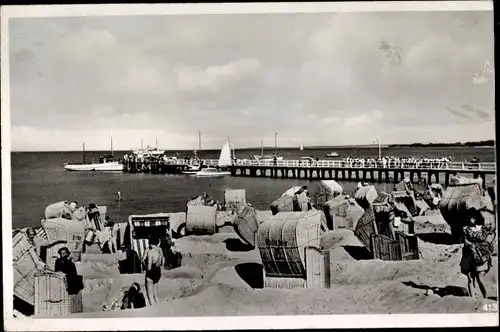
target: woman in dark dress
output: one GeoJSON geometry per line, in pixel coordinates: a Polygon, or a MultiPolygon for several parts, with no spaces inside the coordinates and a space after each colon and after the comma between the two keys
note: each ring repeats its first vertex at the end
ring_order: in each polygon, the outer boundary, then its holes
{"type": "Polygon", "coordinates": [[[67,285],[67,290],[70,295],[78,294],[78,292],[84,288],[82,276],[78,275],[76,267],[73,261],[69,257],[70,253],[68,247],[60,248],[58,252],[60,256],[56,261],[54,271],[57,272],[61,272],[66,275],[67,285]]]}
{"type": "Polygon", "coordinates": [[[462,252],[462,258],[460,263],[461,273],[467,276],[468,280],[468,285],[469,295],[472,296],[472,290],[477,283],[483,297],[486,298],[486,290],[482,281],[483,277],[492,268],[492,256],[493,248],[490,239],[496,233],[491,225],[484,225],[484,218],[479,211],[472,208],[469,212],[469,224],[463,228],[463,232],[464,246],[462,252]]]}
{"type": "Polygon", "coordinates": [[[70,253],[68,248],[67,247],[63,247],[58,250],[58,254],[61,256],[55,261],[55,272],[62,272],[68,276],[72,276],[77,275],[77,272],[76,267],[73,261],[69,258],[70,253]]]}

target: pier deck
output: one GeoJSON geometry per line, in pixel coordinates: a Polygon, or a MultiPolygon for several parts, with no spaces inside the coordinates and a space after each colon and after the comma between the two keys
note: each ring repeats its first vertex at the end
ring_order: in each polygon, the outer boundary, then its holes
{"type": "MultiPolygon", "coordinates": [[[[458,162],[440,163],[426,163],[400,164],[390,163],[386,165],[353,163],[340,161],[322,160],[309,162],[297,160],[268,161],[238,160],[231,166],[227,167],[231,172],[232,176],[264,177],[281,178],[312,179],[325,179],[382,182],[398,182],[407,176],[413,181],[425,177],[428,183],[439,182],[444,178],[445,185],[449,184],[450,175],[470,174],[475,178],[481,177],[486,183],[486,176],[494,176],[496,172],[496,163],[462,163],[458,162]]],[[[187,165],[196,165],[195,161],[178,160],[138,162],[124,161],[126,172],[141,172],[177,174],[187,169],[187,165]]],[[[209,159],[201,161],[204,166],[218,166],[218,160],[209,159]]]]}

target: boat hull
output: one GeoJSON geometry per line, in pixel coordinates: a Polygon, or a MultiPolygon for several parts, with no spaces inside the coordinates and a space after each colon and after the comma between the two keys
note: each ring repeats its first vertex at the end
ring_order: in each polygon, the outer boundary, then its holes
{"type": "Polygon", "coordinates": [[[85,171],[95,171],[104,172],[102,171],[111,172],[119,172],[123,171],[124,167],[124,165],[117,162],[115,163],[92,164],[83,164],[69,165],[65,165],[65,169],[68,171],[76,171],[80,172],[85,171]]]}
{"type": "Polygon", "coordinates": [[[231,175],[231,173],[229,172],[223,171],[225,172],[218,172],[210,173],[198,172],[197,171],[195,175],[198,177],[222,177],[231,175]]]}
{"type": "Polygon", "coordinates": [[[197,171],[182,171],[182,174],[189,175],[195,175],[199,172],[197,171]]]}

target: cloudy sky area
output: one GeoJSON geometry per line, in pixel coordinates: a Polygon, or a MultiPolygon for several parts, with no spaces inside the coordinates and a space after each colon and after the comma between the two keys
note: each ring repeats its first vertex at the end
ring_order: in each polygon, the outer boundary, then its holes
{"type": "Polygon", "coordinates": [[[259,146],[262,138],[265,145],[274,146],[274,132],[279,132],[279,146],[318,145],[371,144],[374,137],[380,137],[383,143],[446,142],[494,139],[494,86],[492,77],[480,84],[473,84],[473,74],[482,70],[486,60],[493,64],[493,12],[415,12],[167,16],[42,18],[10,19],[10,73],[12,150],[79,150],[84,140],[88,150],[108,149],[111,130],[116,150],[139,147],[142,137],[146,146],[158,139],[160,147],[170,149],[193,149],[198,145],[197,131],[201,129],[203,148],[220,148],[228,136],[237,147],[259,146]]]}

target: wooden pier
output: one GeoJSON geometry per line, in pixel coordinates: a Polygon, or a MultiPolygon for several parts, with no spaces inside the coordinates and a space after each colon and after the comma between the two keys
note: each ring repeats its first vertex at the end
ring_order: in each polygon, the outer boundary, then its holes
{"type": "MultiPolygon", "coordinates": [[[[454,162],[444,163],[419,163],[411,165],[380,165],[358,165],[340,161],[328,161],[322,160],[310,162],[295,160],[284,160],[282,161],[238,161],[227,167],[233,176],[263,177],[297,179],[327,179],[351,181],[388,182],[394,181],[396,183],[408,176],[413,182],[425,178],[428,184],[441,183],[448,185],[451,175],[470,175],[474,178],[481,177],[486,184],[486,176],[496,176],[496,163],[458,163],[454,162]]],[[[195,165],[191,162],[186,160],[156,160],[146,162],[124,161],[124,172],[141,172],[161,174],[179,174],[188,169],[188,165],[195,165]]],[[[203,166],[217,166],[219,160],[201,160],[203,166]]]]}

